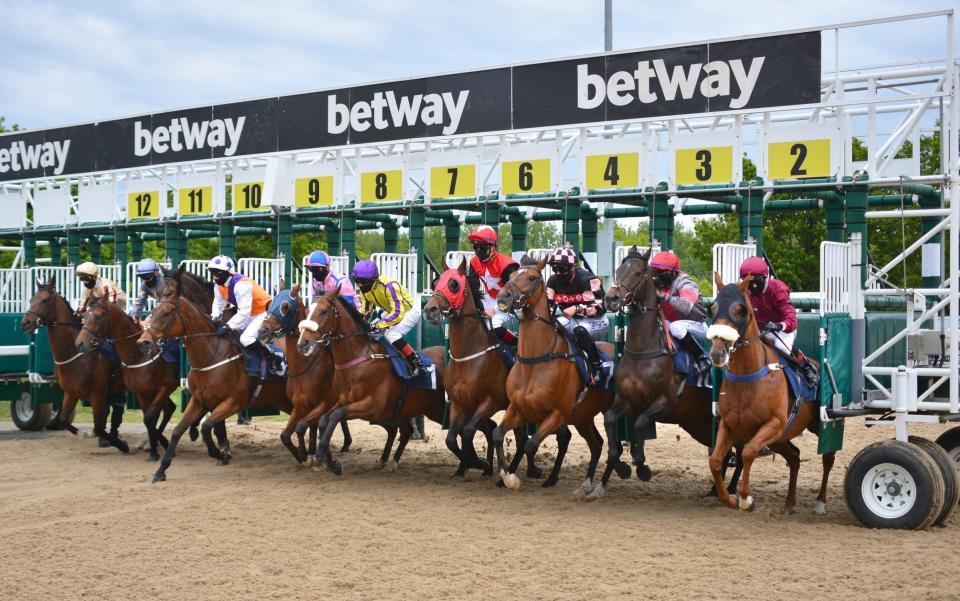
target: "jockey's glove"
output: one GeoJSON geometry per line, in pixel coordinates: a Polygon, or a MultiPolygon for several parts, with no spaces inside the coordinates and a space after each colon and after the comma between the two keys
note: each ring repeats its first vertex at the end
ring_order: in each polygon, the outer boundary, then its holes
{"type": "Polygon", "coordinates": [[[776,332],[784,330],[783,324],[776,322],[771,321],[764,326],[764,330],[768,332],[776,332]]]}
{"type": "Polygon", "coordinates": [[[232,330],[227,324],[221,324],[217,329],[216,334],[219,336],[224,337],[232,334],[232,330]]]}

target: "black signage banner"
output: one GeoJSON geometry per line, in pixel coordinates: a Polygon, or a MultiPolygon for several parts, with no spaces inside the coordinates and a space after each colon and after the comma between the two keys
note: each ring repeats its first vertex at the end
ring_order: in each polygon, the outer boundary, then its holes
{"type": "Polygon", "coordinates": [[[819,31],[632,52],[624,52],[406,80],[189,109],[56,129],[0,134],[0,182],[195,161],[360,144],[547,127],[815,103],[820,101],[821,44],[819,31]]]}

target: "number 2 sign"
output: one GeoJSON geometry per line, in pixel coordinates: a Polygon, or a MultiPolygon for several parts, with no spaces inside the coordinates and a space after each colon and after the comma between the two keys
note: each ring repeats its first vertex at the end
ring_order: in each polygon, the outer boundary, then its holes
{"type": "Polygon", "coordinates": [[[766,160],[766,178],[771,180],[784,179],[798,179],[830,177],[840,172],[839,131],[836,125],[815,123],[803,126],[771,128],[767,133],[766,160]]]}

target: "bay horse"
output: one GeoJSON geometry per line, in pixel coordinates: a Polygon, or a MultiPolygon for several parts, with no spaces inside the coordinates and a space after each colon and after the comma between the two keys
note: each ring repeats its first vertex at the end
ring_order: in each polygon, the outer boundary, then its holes
{"type": "MultiPolygon", "coordinates": [[[[449,321],[449,360],[443,382],[449,401],[449,427],[445,444],[460,460],[455,476],[463,476],[468,468],[482,469],[484,477],[492,475],[493,455],[492,433],[496,423],[490,418],[496,413],[507,408],[509,402],[506,391],[506,382],[509,370],[497,351],[498,341],[486,323],[480,299],[479,280],[466,276],[466,260],[462,259],[457,269],[447,267],[434,287],[434,292],[423,310],[424,318],[433,325],[440,325],[446,317],[449,321]],[[472,441],[478,429],[487,439],[487,461],[479,460],[472,441]],[[456,443],[459,435],[461,446],[456,443]]],[[[524,426],[514,429],[518,449],[513,462],[518,462],[523,455],[519,451],[526,443],[528,437],[524,426]]],[[[542,471],[531,461],[527,468],[527,477],[542,478],[542,471]]]]}
{"type": "Polygon", "coordinates": [[[42,326],[46,326],[49,343],[53,357],[55,380],[63,391],[63,399],[59,413],[46,427],[52,430],[65,429],[76,435],[78,431],[72,424],[78,400],[85,399],[91,404],[94,420],[94,433],[122,452],[129,453],[129,447],[114,430],[106,431],[107,407],[107,395],[123,393],[122,378],[114,378],[114,366],[102,352],[94,350],[79,352],[75,349],[75,340],[82,327],[82,323],[66,300],[56,289],[52,278],[48,283],[39,283],[20,324],[21,330],[27,334],[33,334],[42,326]]]}
{"type": "Polygon", "coordinates": [[[139,350],[135,341],[142,333],[142,327],[115,304],[102,299],[94,299],[89,305],[83,319],[81,331],[75,342],[76,352],[83,353],[94,351],[100,344],[107,342],[113,343],[122,363],[121,373],[125,387],[135,394],[143,414],[143,421],[148,433],[150,453],[148,460],[159,461],[158,444],[168,447],[168,442],[162,433],[177,407],[169,396],[180,386],[179,363],[169,363],[161,358],[161,352],[151,356],[139,350]],[[157,425],[161,412],[163,416],[161,423],[157,425]]]}
{"type": "MultiPolygon", "coordinates": [[[[635,442],[630,446],[638,479],[648,482],[653,475],[645,461],[643,434],[652,422],[678,424],[699,443],[709,448],[712,441],[712,390],[683,384],[686,375],[675,373],[664,316],[659,304],[649,265],[650,249],[641,254],[634,245],[615,272],[614,282],[605,295],[604,302],[608,311],[625,313],[628,318],[623,354],[615,369],[616,392],[613,403],[604,415],[604,424],[608,439],[608,459],[601,481],[589,498],[597,498],[603,495],[612,471],[619,468],[623,447],[616,435],[617,420],[624,416],[634,418],[635,442]]],[[[728,489],[734,491],[742,466],[739,462],[728,489]]]]}
{"type": "MultiPolygon", "coordinates": [[[[281,342],[287,358],[286,396],[290,399],[293,409],[280,436],[282,443],[300,464],[309,464],[313,462],[316,451],[318,419],[309,424],[309,449],[305,444],[305,430],[296,429],[297,424],[316,407],[322,398],[329,397],[334,373],[332,355],[328,352],[315,353],[307,357],[297,351],[296,346],[299,335],[298,324],[307,318],[307,309],[304,299],[300,295],[301,287],[298,283],[289,291],[281,291],[273,301],[271,308],[258,333],[261,342],[267,344],[276,340],[281,342]],[[298,448],[292,444],[292,434],[296,431],[298,438],[298,448]]],[[[340,452],[346,452],[351,445],[352,440],[346,420],[340,424],[345,440],[340,452]]]]}
{"type": "MultiPolygon", "coordinates": [[[[719,399],[719,426],[714,450],[709,461],[719,502],[748,512],[754,508],[754,501],[750,493],[750,474],[753,463],[762,449],[768,447],[785,458],[790,470],[788,490],[783,512],[792,513],[796,500],[796,485],[800,462],[799,449],[790,441],[806,429],[815,434],[819,432],[819,404],[810,402],[800,402],[795,414],[791,416],[791,396],[785,374],[781,370],[776,352],[764,342],[748,293],[749,277],[738,282],[724,285],[719,275],[714,273],[718,293],[712,306],[713,324],[708,329],[707,336],[712,342],[710,353],[713,366],[725,369],[719,399]],[[736,500],[723,487],[721,468],[725,455],[735,443],[744,443],[742,454],[743,472],[736,500]]],[[[823,473],[815,513],[825,514],[827,484],[835,453],[822,454],[823,473]]]]}
{"type": "MultiPolygon", "coordinates": [[[[525,261],[499,293],[497,303],[501,310],[519,312],[520,327],[517,358],[518,362],[510,372],[506,384],[509,405],[493,436],[500,479],[509,490],[519,490],[520,484],[513,465],[507,467],[504,462],[503,443],[506,431],[521,427],[528,422],[539,424],[537,431],[524,445],[524,452],[531,462],[546,436],[557,433],[558,453],[552,472],[541,486],[547,487],[555,485],[571,436],[568,426],[574,426],[588,444],[591,456],[582,492],[591,492],[593,479],[602,449],[603,441],[594,423],[594,417],[609,407],[613,396],[609,390],[585,389],[578,368],[569,355],[570,348],[549,307],[542,271],[547,263],[544,259],[532,264],[525,261]]],[[[598,342],[598,348],[613,357],[613,345],[598,342]]]]}
{"type": "Polygon", "coordinates": [[[171,439],[153,479],[154,483],[166,480],[167,470],[176,454],[177,445],[184,432],[206,412],[211,413],[201,426],[201,433],[210,457],[218,460],[219,465],[227,465],[231,457],[229,444],[224,437],[222,449],[214,444],[211,434],[215,424],[220,424],[246,407],[253,408],[272,406],[288,413],[293,409],[285,394],[285,382],[281,380],[265,381],[259,386],[257,378],[247,376],[244,366],[242,346],[236,336],[217,336],[218,324],[196,305],[181,294],[181,280],[184,270],[182,265],[173,278],[166,281],[162,295],[152,313],[148,326],[138,342],[143,350],[158,349],[166,341],[178,337],[183,339],[190,366],[188,385],[191,395],[189,402],[172,434],[171,439]]]}
{"type": "MultiPolygon", "coordinates": [[[[342,467],[329,452],[330,439],[338,424],[344,420],[359,419],[383,426],[388,431],[388,439],[379,463],[390,471],[395,470],[413,431],[409,418],[423,415],[438,423],[442,423],[445,395],[442,386],[436,390],[410,388],[396,374],[382,344],[371,340],[372,331],[354,306],[339,296],[338,288],[315,298],[308,319],[300,324],[301,334],[297,347],[308,358],[319,346],[329,347],[333,356],[335,373],[333,387],[337,399],[329,408],[325,402],[313,411],[318,414],[329,410],[329,421],[317,445],[316,462],[338,475],[342,475],[342,467]],[[400,431],[398,446],[393,458],[388,458],[398,426],[400,431]]],[[[436,346],[422,350],[434,363],[438,382],[442,383],[445,371],[443,347],[436,346]]]]}

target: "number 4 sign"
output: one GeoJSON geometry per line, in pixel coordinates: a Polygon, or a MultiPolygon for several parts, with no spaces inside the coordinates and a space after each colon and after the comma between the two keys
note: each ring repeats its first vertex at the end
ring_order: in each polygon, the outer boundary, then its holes
{"type": "Polygon", "coordinates": [[[642,145],[640,141],[608,140],[604,141],[584,143],[580,150],[583,161],[583,188],[587,190],[607,190],[637,188],[641,186],[641,165],[642,145]]]}

